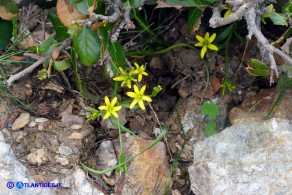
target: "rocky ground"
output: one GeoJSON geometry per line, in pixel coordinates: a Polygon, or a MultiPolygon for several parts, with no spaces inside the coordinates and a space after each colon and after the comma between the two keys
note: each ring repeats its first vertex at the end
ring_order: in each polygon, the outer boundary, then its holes
{"type": "MultiPolygon", "coordinates": [[[[7,90],[20,100],[29,105],[32,109],[25,109],[6,97],[4,102],[0,105],[0,184],[0,194],[143,194],[164,194],[167,189],[169,194],[177,195],[194,194],[198,195],[215,194],[292,194],[292,159],[290,154],[292,149],[292,90],[287,90],[270,120],[262,120],[279,94],[276,88],[268,86],[268,80],[252,76],[246,72],[246,61],[258,55],[256,44],[247,44],[246,54],[242,56],[244,49],[237,44],[230,45],[228,72],[230,79],[237,87],[223,96],[221,86],[224,75],[225,54],[218,53],[217,57],[207,56],[207,62],[210,74],[210,82],[204,94],[207,78],[206,69],[199,56],[199,52],[187,48],[179,47],[164,54],[143,59],[130,59],[146,65],[149,76],[145,78],[145,83],[151,89],[159,83],[164,90],[152,101],[153,111],[149,107],[145,111],[121,110],[120,122],[135,132],[137,136],[123,134],[123,147],[127,158],[137,154],[151,143],[162,130],[160,124],[169,125],[169,132],[161,142],[127,164],[128,174],[114,172],[98,175],[88,173],[80,166],[80,162],[100,171],[117,164],[119,152],[118,129],[107,121],[98,120],[86,123],[87,106],[97,107],[102,101],[95,103],[82,99],[76,91],[74,78],[71,69],[67,73],[67,80],[60,74],[52,75],[50,79],[40,81],[36,76],[37,70],[7,90]],[[203,100],[217,103],[220,115],[216,120],[219,134],[209,137],[205,137],[204,130],[207,120],[201,113],[200,107],[203,94],[203,100]],[[6,185],[9,181],[62,183],[62,188],[17,188],[9,189],[6,185]],[[174,170],[173,175],[169,177],[171,167],[183,147],[184,149],[174,170]]],[[[79,71],[90,92],[101,98],[113,91],[108,85],[109,80],[99,75],[103,71],[101,66],[94,66],[89,68],[81,67],[79,71]]],[[[185,18],[180,17],[166,33],[164,39],[169,43],[182,42],[193,44],[195,40],[194,35],[188,32],[185,18]]],[[[119,93],[122,97],[125,92],[122,88],[119,93]]]]}

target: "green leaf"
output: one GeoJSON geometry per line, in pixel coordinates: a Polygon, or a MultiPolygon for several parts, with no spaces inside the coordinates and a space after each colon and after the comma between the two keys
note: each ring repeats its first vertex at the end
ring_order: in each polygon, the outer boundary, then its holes
{"type": "Polygon", "coordinates": [[[288,64],[283,64],[282,67],[283,72],[285,72],[287,74],[288,78],[292,79],[292,66],[288,64]]]}
{"type": "Polygon", "coordinates": [[[42,80],[47,78],[47,69],[45,68],[40,71],[38,71],[38,75],[37,73],[38,78],[42,80]]]}
{"type": "Polygon", "coordinates": [[[119,67],[125,68],[126,67],[125,60],[125,53],[123,48],[119,42],[109,42],[108,49],[110,55],[112,59],[111,67],[114,74],[114,76],[118,75],[119,71],[119,67]]]}
{"type": "Polygon", "coordinates": [[[18,13],[19,8],[18,7],[15,0],[0,0],[0,5],[1,5],[7,8],[10,12],[14,14],[17,13],[18,13]]]}
{"type": "Polygon", "coordinates": [[[123,3],[122,7],[123,9],[130,8],[137,8],[142,6],[143,4],[141,0],[128,0],[127,2],[123,3]]]}
{"type": "Polygon", "coordinates": [[[205,102],[201,107],[201,113],[204,115],[206,115],[213,119],[215,119],[219,114],[219,110],[217,105],[211,102],[205,102]]]}
{"type": "Polygon", "coordinates": [[[30,50],[34,52],[38,52],[37,53],[42,55],[46,53],[50,48],[54,41],[54,39],[53,35],[50,35],[44,42],[39,45],[31,47],[30,50]]]}
{"type": "Polygon", "coordinates": [[[281,14],[277,13],[274,11],[272,11],[271,14],[270,19],[272,20],[273,24],[277,25],[288,26],[288,24],[286,20],[287,20],[287,18],[281,14]]]}
{"type": "Polygon", "coordinates": [[[62,24],[64,23],[62,23],[57,15],[53,13],[49,13],[48,16],[50,20],[51,21],[57,36],[60,41],[62,41],[70,37],[71,36],[67,33],[68,29],[67,27],[62,24]]]}
{"type": "Polygon", "coordinates": [[[221,42],[226,40],[230,34],[233,34],[233,25],[229,25],[229,26],[224,28],[224,29],[221,33],[220,32],[218,36],[216,36],[216,43],[221,43],[221,42]]]}
{"type": "Polygon", "coordinates": [[[191,32],[195,32],[199,27],[201,22],[201,18],[203,14],[203,10],[196,8],[190,8],[188,12],[188,19],[187,21],[188,27],[191,32]]]}
{"type": "Polygon", "coordinates": [[[277,87],[280,91],[290,89],[292,89],[292,78],[290,78],[286,75],[283,75],[279,81],[277,87]]]}
{"type": "Polygon", "coordinates": [[[246,70],[252,75],[255,76],[269,77],[269,69],[267,65],[261,61],[256,59],[251,59],[250,63],[248,63],[248,66],[246,70]]]}
{"type": "Polygon", "coordinates": [[[81,31],[78,32],[76,36],[74,36],[73,41],[73,46],[77,53],[80,58],[81,61],[84,65],[89,66],[93,65],[98,59],[99,61],[100,56],[101,42],[96,32],[91,30],[87,27],[84,26],[81,31]]]}
{"type": "Polygon", "coordinates": [[[216,128],[216,123],[215,121],[211,121],[207,123],[205,127],[205,135],[208,136],[208,137],[213,135],[217,133],[216,129],[217,127],[216,128]]]}
{"type": "Polygon", "coordinates": [[[87,166],[81,162],[80,163],[83,168],[90,172],[94,174],[103,174],[114,170],[125,165],[127,163],[131,161],[137,157],[157,144],[162,140],[168,131],[170,129],[166,126],[163,126],[162,129],[163,130],[161,134],[149,145],[137,154],[131,157],[122,163],[120,163],[115,166],[108,168],[104,170],[96,170],[91,168],[87,166]]]}
{"type": "Polygon", "coordinates": [[[58,71],[63,71],[69,68],[70,68],[70,64],[68,60],[66,58],[65,60],[59,61],[54,61],[53,64],[54,69],[58,71]]]}
{"type": "Polygon", "coordinates": [[[94,1],[95,0],[85,0],[80,2],[76,4],[75,5],[75,6],[78,11],[79,12],[83,14],[88,14],[87,10],[88,10],[89,7],[93,5],[94,1]]]}
{"type": "Polygon", "coordinates": [[[0,19],[0,27],[1,31],[0,36],[0,51],[4,49],[5,49],[5,48],[10,41],[11,37],[12,37],[13,29],[13,25],[11,21],[3,20],[1,17],[0,19]]]}
{"type": "Polygon", "coordinates": [[[206,7],[211,4],[220,1],[218,0],[211,0],[207,1],[203,0],[167,0],[164,2],[170,5],[180,5],[184,7],[195,7],[199,8],[206,7]]]}

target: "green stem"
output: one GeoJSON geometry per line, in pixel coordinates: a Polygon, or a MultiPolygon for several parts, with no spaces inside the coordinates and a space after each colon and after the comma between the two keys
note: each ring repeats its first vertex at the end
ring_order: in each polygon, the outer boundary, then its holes
{"type": "Polygon", "coordinates": [[[205,94],[208,87],[210,77],[208,67],[204,59],[203,62],[206,70],[207,76],[206,86],[205,87],[202,95],[200,104],[202,105],[205,94]]]}

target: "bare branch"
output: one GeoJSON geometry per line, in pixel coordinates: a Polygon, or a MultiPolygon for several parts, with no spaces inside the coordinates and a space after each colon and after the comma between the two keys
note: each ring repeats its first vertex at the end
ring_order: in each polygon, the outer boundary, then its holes
{"type": "MultiPolygon", "coordinates": [[[[45,56],[41,58],[36,62],[27,68],[16,74],[9,77],[9,78],[5,83],[6,86],[8,87],[12,86],[10,85],[17,80],[18,80],[23,77],[27,74],[32,72],[33,70],[44,62],[51,57],[52,52],[51,52],[45,56]]],[[[58,50],[62,50],[64,49],[71,44],[71,39],[66,39],[68,40],[63,41],[61,45],[56,49],[58,50]]]]}

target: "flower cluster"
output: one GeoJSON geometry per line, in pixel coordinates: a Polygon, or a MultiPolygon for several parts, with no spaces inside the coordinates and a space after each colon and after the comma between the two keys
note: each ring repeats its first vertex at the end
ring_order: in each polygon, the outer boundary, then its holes
{"type": "MultiPolygon", "coordinates": [[[[148,76],[148,74],[145,70],[145,66],[134,63],[135,67],[136,68],[132,68],[129,72],[120,67],[119,68],[120,74],[113,78],[114,81],[121,82],[121,87],[124,87],[126,85],[130,90],[132,87],[132,82],[134,82],[133,87],[134,91],[130,91],[126,93],[128,97],[132,98],[129,108],[131,109],[136,108],[137,104],[142,110],[146,110],[145,109],[144,101],[150,102],[152,101],[151,97],[155,97],[162,89],[160,85],[155,87],[154,88],[152,92],[151,96],[145,95],[146,85],[143,85],[140,89],[139,86],[139,82],[141,82],[143,78],[143,76],[148,76]]],[[[112,115],[117,118],[118,118],[118,111],[121,110],[124,103],[119,103],[117,97],[114,97],[111,101],[107,95],[104,99],[105,105],[99,106],[98,109],[100,110],[90,109],[91,113],[89,117],[90,120],[92,120],[102,115],[103,115],[103,120],[107,119],[112,115]],[[98,112],[99,114],[96,113],[98,112]]]]}

